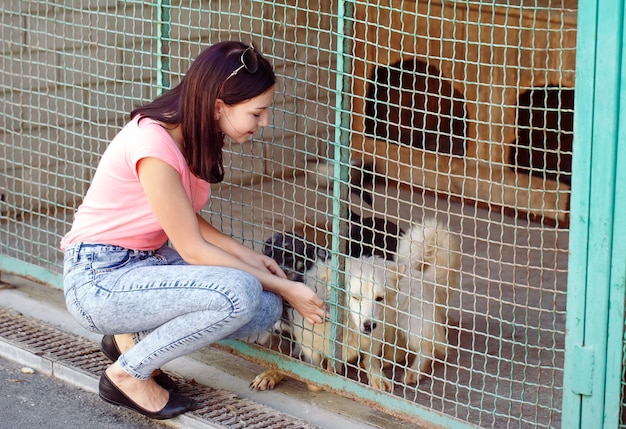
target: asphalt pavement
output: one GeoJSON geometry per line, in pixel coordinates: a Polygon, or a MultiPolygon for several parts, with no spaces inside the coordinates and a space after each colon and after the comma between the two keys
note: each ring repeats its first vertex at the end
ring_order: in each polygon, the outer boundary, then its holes
{"type": "Polygon", "coordinates": [[[159,429],[172,427],[157,421],[148,419],[130,410],[104,403],[93,393],[64,382],[52,376],[46,375],[27,366],[0,356],[0,425],[0,429],[64,429],[79,428],[102,429],[159,429]]]}

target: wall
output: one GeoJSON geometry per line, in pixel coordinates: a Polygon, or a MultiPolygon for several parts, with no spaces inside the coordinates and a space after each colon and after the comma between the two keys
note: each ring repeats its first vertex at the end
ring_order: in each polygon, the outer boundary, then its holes
{"type": "Polygon", "coordinates": [[[568,218],[569,186],[564,183],[515,173],[505,164],[516,138],[517,99],[520,93],[534,87],[555,86],[574,87],[575,72],[576,26],[576,1],[570,0],[555,8],[544,0],[526,6],[523,1],[492,6],[479,3],[443,2],[391,2],[389,9],[368,3],[356,3],[353,92],[355,109],[353,144],[355,157],[378,158],[379,169],[400,182],[527,214],[538,219],[552,219],[565,223],[568,218]],[[467,108],[468,122],[467,156],[455,158],[391,144],[364,134],[364,103],[368,82],[377,66],[391,64],[410,58],[421,60],[439,70],[442,77],[463,95],[467,108]]]}

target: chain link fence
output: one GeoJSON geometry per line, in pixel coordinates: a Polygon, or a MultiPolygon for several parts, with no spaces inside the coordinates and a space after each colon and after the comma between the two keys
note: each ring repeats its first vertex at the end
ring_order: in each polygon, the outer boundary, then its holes
{"type": "Polygon", "coordinates": [[[353,397],[412,421],[444,427],[548,428],[561,427],[565,349],[565,314],[569,243],[569,208],[572,170],[577,1],[457,2],[327,2],[311,0],[275,1],[147,1],[78,0],[61,2],[2,2],[0,29],[0,95],[3,107],[0,117],[1,268],[61,286],[60,239],[68,229],[106,145],[123,125],[134,106],[147,101],[176,84],[195,56],[207,45],[227,38],[253,42],[274,65],[279,80],[270,124],[247,145],[226,145],[227,180],[215,187],[203,215],[217,227],[259,251],[274,234],[292,234],[326,251],[327,259],[305,254],[305,261],[316,268],[300,273],[307,282],[321,289],[332,306],[332,318],[311,348],[322,362],[307,357],[306,328],[293,319],[290,328],[261,345],[231,342],[232,351],[277,367],[282,372],[353,397]],[[382,336],[383,352],[360,343],[367,336],[348,320],[380,297],[366,287],[367,251],[389,252],[383,278],[384,314],[371,319],[394,335],[382,336]],[[438,221],[436,236],[452,238],[431,242],[436,262],[421,260],[419,268],[405,272],[397,243],[406,231],[417,230],[422,253],[431,218],[438,221]],[[448,347],[420,369],[419,383],[404,377],[432,341],[448,347]],[[381,397],[366,362],[384,353],[382,374],[392,387],[381,397]],[[413,290],[403,302],[395,280],[405,277],[413,290]],[[425,289],[446,287],[450,298],[440,302],[425,289]],[[428,278],[428,264],[448,270],[451,276],[428,278]],[[341,353],[352,348],[361,353],[360,362],[345,362],[341,353]],[[458,263],[436,258],[457,252],[458,263]],[[420,338],[418,347],[397,338],[420,338]],[[350,255],[360,261],[359,270],[344,257],[350,255]],[[355,278],[361,287],[356,291],[348,286],[355,278]],[[424,326],[445,332],[443,338],[424,326]]]}

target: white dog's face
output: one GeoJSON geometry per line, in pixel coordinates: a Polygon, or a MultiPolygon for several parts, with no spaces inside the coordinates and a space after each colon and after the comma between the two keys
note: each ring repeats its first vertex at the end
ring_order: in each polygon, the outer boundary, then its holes
{"type": "Polygon", "coordinates": [[[385,283],[384,268],[378,265],[372,265],[373,258],[367,258],[366,261],[353,260],[347,265],[346,283],[348,287],[347,294],[347,298],[350,316],[354,324],[362,334],[370,335],[383,321],[384,314],[385,292],[385,283]]]}
{"type": "MultiPolygon", "coordinates": [[[[376,328],[381,326],[384,317],[387,280],[386,261],[379,257],[371,257],[357,258],[347,257],[345,266],[346,270],[345,279],[347,305],[350,319],[362,334],[371,335],[376,328]]],[[[326,300],[330,299],[329,281],[332,271],[328,263],[317,260],[315,264],[307,273],[305,283],[318,294],[321,299],[326,300]]]]}

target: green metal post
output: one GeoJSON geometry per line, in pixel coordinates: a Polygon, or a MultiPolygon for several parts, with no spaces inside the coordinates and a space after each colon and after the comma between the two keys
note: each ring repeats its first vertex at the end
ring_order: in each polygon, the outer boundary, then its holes
{"type": "MultiPolygon", "coordinates": [[[[617,427],[621,413],[621,400],[623,365],[626,292],[626,225],[623,221],[623,215],[626,211],[626,170],[620,167],[626,166],[626,106],[621,102],[618,119],[615,164],[615,180],[613,238],[610,272],[610,293],[608,331],[607,364],[606,376],[607,382],[604,414],[605,418],[605,429],[617,427]]],[[[620,84],[626,81],[626,27],[626,11],[622,3],[622,20],[621,49],[617,52],[621,57],[620,83],[619,87],[618,100],[626,100],[626,86],[620,84]]]]}
{"type": "MultiPolygon", "coordinates": [[[[340,236],[347,236],[347,209],[345,203],[349,188],[346,184],[349,179],[349,159],[350,125],[351,117],[349,111],[350,99],[344,92],[344,88],[349,88],[349,74],[345,71],[350,69],[350,55],[352,42],[350,38],[351,32],[349,24],[354,13],[353,0],[339,1],[338,8],[337,25],[338,29],[336,41],[337,45],[336,66],[335,113],[334,166],[332,206],[333,210],[331,254],[333,272],[338,273],[337,280],[334,284],[340,286],[344,284],[342,272],[345,265],[343,259],[338,256],[345,251],[345,244],[340,236]]],[[[332,340],[342,337],[342,312],[338,309],[345,303],[345,296],[340,288],[331,288],[331,303],[339,304],[331,306],[331,319],[338,322],[332,331],[329,354],[336,357],[337,361],[341,361],[341,347],[335,347],[338,342],[332,340]]]]}
{"type": "Polygon", "coordinates": [[[618,176],[616,161],[618,154],[620,135],[620,100],[622,93],[620,82],[622,76],[623,20],[624,6],[621,0],[599,2],[584,0],[579,3],[578,17],[577,65],[575,111],[575,135],[571,202],[566,343],[562,424],[562,428],[588,428],[615,427],[619,399],[624,307],[624,274],[626,261],[624,250],[624,228],[615,222],[619,206],[624,210],[624,204],[618,196],[625,178],[618,176]]]}
{"type": "Polygon", "coordinates": [[[170,58],[169,45],[171,38],[171,0],[160,0],[157,6],[157,20],[158,30],[157,49],[158,61],[157,65],[158,69],[157,78],[157,85],[159,89],[159,94],[170,88],[170,58]]]}

